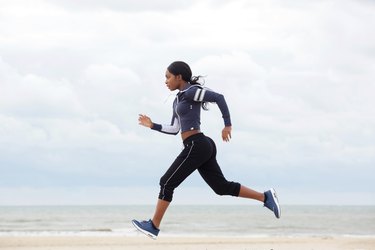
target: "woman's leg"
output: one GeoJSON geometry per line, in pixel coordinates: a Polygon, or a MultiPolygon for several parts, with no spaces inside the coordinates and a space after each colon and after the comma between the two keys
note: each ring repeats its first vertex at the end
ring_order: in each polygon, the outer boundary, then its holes
{"type": "Polygon", "coordinates": [[[241,185],[240,191],[239,193],[239,197],[252,199],[257,200],[264,203],[265,199],[264,193],[261,193],[251,189],[245,186],[241,185]]]}
{"type": "Polygon", "coordinates": [[[245,186],[238,183],[227,181],[224,176],[215,158],[211,160],[198,169],[199,172],[208,185],[219,195],[230,195],[245,198],[257,200],[261,202],[265,201],[264,193],[258,192],[245,186]],[[236,185],[240,187],[238,193],[238,188],[236,185]]]}
{"type": "MultiPolygon", "coordinates": [[[[210,146],[207,142],[198,139],[185,143],[185,147],[184,149],[161,178],[160,181],[160,190],[159,197],[154,214],[152,221],[155,227],[159,228],[160,224],[165,213],[171,201],[172,201],[174,189],[178,187],[185,179],[199,167],[210,158],[210,146]]],[[[202,138],[203,134],[198,136],[202,138]]]]}
{"type": "Polygon", "coordinates": [[[160,227],[161,220],[162,220],[165,213],[170,203],[170,202],[164,200],[158,199],[158,200],[154,214],[152,221],[155,227],[158,228],[160,227]]]}
{"type": "Polygon", "coordinates": [[[264,203],[265,198],[263,193],[258,192],[247,187],[239,184],[239,183],[227,181],[222,172],[220,167],[217,162],[216,157],[216,147],[214,142],[212,139],[208,138],[213,148],[213,153],[211,159],[199,168],[198,170],[201,175],[206,182],[217,194],[222,195],[227,195],[238,196],[244,198],[252,199],[257,200],[264,203]]]}

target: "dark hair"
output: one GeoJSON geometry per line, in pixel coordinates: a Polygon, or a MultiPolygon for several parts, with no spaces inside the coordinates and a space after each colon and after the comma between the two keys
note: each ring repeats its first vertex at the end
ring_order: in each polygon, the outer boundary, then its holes
{"type": "MultiPolygon", "coordinates": [[[[181,75],[182,79],[192,85],[202,85],[199,81],[202,76],[192,76],[192,72],[189,65],[186,63],[182,61],[175,61],[168,66],[167,70],[171,73],[176,76],[179,75],[181,75]]],[[[208,110],[208,106],[206,102],[202,102],[202,107],[204,110],[208,110]]]]}
{"type": "Polygon", "coordinates": [[[174,75],[181,75],[182,79],[187,82],[188,82],[192,85],[197,85],[197,84],[201,85],[201,83],[199,81],[202,76],[192,76],[192,72],[189,65],[186,63],[182,61],[175,61],[168,66],[168,71],[174,75]]]}

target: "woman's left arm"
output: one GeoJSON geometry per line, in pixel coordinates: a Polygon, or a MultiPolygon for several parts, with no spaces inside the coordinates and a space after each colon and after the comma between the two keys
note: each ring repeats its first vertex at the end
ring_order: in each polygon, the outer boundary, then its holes
{"type": "Polygon", "coordinates": [[[222,131],[222,137],[223,141],[229,142],[229,141],[231,138],[231,133],[232,127],[230,126],[225,126],[223,130],[222,131]]]}
{"type": "Polygon", "coordinates": [[[199,87],[195,88],[191,88],[194,90],[189,93],[190,94],[191,94],[192,99],[197,102],[212,102],[217,104],[222,114],[222,119],[223,117],[225,127],[222,131],[222,139],[225,141],[229,141],[231,138],[231,126],[232,126],[231,122],[229,109],[225,99],[223,95],[207,89],[199,87]]]}

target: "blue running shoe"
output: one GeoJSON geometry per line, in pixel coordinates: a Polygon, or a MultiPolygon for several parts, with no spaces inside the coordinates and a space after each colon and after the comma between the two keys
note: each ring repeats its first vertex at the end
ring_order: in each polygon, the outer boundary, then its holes
{"type": "Polygon", "coordinates": [[[265,199],[264,206],[273,211],[276,217],[276,218],[280,218],[281,214],[281,212],[277,196],[275,191],[272,187],[271,189],[265,192],[264,191],[265,199]]]}
{"type": "Polygon", "coordinates": [[[132,224],[134,225],[136,229],[153,239],[155,240],[157,237],[160,230],[156,228],[153,224],[151,219],[148,221],[142,221],[140,222],[136,220],[132,220],[132,224]]]}

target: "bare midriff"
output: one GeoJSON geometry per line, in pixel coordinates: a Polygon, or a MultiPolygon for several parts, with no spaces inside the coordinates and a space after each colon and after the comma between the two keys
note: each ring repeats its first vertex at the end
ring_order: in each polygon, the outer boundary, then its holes
{"type": "Polygon", "coordinates": [[[184,140],[191,136],[195,134],[201,133],[201,131],[199,130],[191,130],[187,131],[181,133],[182,140],[184,140]]]}

